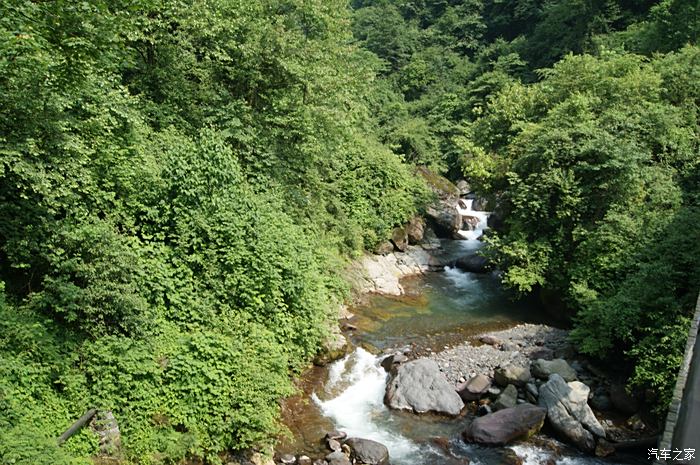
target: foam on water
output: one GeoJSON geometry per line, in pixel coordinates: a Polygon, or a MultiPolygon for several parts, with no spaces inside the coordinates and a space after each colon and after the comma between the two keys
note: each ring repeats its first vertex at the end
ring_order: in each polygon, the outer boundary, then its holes
{"type": "Polygon", "coordinates": [[[379,359],[361,348],[357,348],[354,352],[343,359],[335,362],[331,368],[331,373],[340,373],[332,375],[335,379],[334,386],[342,385],[347,387],[334,397],[323,401],[314,393],[312,398],[326,416],[333,420],[337,427],[352,436],[375,440],[387,446],[394,463],[408,463],[421,455],[421,448],[418,444],[380,424],[380,419],[388,417],[388,411],[383,402],[387,374],[379,364],[379,359]]]}
{"type": "Polygon", "coordinates": [[[483,235],[483,231],[489,227],[487,225],[489,213],[487,212],[473,210],[472,207],[474,200],[472,199],[459,199],[457,209],[460,215],[465,216],[469,216],[477,218],[478,222],[474,230],[462,230],[458,231],[459,235],[468,240],[476,240],[483,235]]]}

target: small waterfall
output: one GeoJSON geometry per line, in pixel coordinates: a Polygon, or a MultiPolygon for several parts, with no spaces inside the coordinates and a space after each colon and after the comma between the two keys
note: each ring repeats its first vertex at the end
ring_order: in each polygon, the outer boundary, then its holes
{"type": "Polygon", "coordinates": [[[354,352],[333,364],[330,369],[329,380],[321,396],[328,399],[323,401],[315,392],[311,397],[325,415],[333,420],[338,429],[345,431],[350,436],[375,440],[387,446],[393,463],[417,463],[413,461],[429,452],[410,439],[395,431],[389,425],[391,419],[389,410],[383,403],[387,374],[380,364],[381,359],[358,347],[354,352]]]}
{"type": "Polygon", "coordinates": [[[485,229],[488,229],[487,221],[488,221],[489,212],[472,210],[474,199],[459,199],[458,202],[457,209],[460,215],[464,217],[475,217],[478,221],[473,230],[461,229],[458,233],[459,235],[468,240],[475,240],[482,236],[485,229]]]}

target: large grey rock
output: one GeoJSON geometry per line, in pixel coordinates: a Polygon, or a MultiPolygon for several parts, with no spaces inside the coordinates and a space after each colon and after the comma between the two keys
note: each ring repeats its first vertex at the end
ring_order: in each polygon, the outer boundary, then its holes
{"type": "Polygon", "coordinates": [[[458,232],[462,226],[462,219],[452,199],[445,201],[441,201],[431,206],[426,209],[426,218],[432,223],[435,233],[440,237],[460,239],[458,232]]]}
{"type": "Polygon", "coordinates": [[[482,374],[477,374],[464,383],[460,384],[456,389],[461,398],[465,401],[472,401],[480,399],[482,395],[486,394],[491,384],[491,379],[482,374]]]}
{"type": "Polygon", "coordinates": [[[351,448],[351,458],[356,463],[371,465],[387,465],[389,462],[389,453],[387,447],[380,443],[372,440],[359,438],[350,438],[345,442],[351,448]]]}
{"type": "Polygon", "coordinates": [[[501,367],[497,367],[494,371],[494,379],[498,385],[505,387],[511,384],[520,387],[524,386],[528,382],[531,377],[529,367],[512,364],[508,364],[501,367]]]}
{"type": "Polygon", "coordinates": [[[522,404],[515,407],[506,409],[477,418],[472,422],[463,434],[466,441],[490,445],[505,445],[517,439],[529,437],[537,433],[542,426],[546,413],[546,409],[528,404],[522,404]]]}
{"type": "Polygon", "coordinates": [[[514,407],[516,406],[518,397],[518,391],[516,387],[511,384],[506,387],[496,400],[493,405],[493,409],[496,411],[514,407]]]}
{"type": "Polygon", "coordinates": [[[562,377],[556,373],[551,375],[548,382],[540,386],[538,404],[542,407],[547,409],[547,418],[557,432],[568,439],[579,448],[589,452],[595,449],[595,436],[604,437],[606,432],[594,415],[587,402],[590,389],[585,385],[577,381],[566,383],[562,377]]]}
{"type": "Polygon", "coordinates": [[[555,359],[550,361],[543,359],[538,359],[532,363],[530,368],[533,376],[538,377],[536,378],[547,380],[551,374],[559,374],[564,380],[568,382],[577,380],[577,375],[575,370],[563,359],[555,359]]]}
{"type": "Polygon", "coordinates": [[[487,267],[488,261],[486,258],[476,254],[473,254],[465,256],[456,259],[455,266],[460,269],[468,272],[479,273],[484,273],[488,271],[487,267]]]}
{"type": "Polygon", "coordinates": [[[453,387],[445,378],[439,369],[437,363],[429,359],[417,359],[399,366],[396,372],[387,385],[385,397],[386,404],[391,408],[405,410],[411,410],[417,413],[435,412],[455,416],[459,415],[464,405],[462,400],[453,387]]]}

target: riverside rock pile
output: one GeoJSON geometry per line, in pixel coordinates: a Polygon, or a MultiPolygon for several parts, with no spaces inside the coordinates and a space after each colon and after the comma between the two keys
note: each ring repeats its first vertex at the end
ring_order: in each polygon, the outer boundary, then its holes
{"type": "Polygon", "coordinates": [[[479,373],[492,378],[497,367],[505,367],[509,365],[528,367],[531,361],[539,359],[550,360],[556,358],[566,358],[573,350],[566,340],[568,332],[564,330],[545,325],[523,324],[506,330],[488,333],[467,342],[441,352],[432,354],[428,357],[435,361],[449,381],[456,384],[464,382],[479,373]]]}

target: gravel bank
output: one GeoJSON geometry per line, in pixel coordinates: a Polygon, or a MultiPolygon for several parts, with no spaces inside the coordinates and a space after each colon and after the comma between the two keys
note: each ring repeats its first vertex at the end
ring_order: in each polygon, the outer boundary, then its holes
{"type": "Polygon", "coordinates": [[[427,356],[437,362],[441,370],[450,382],[455,383],[461,382],[477,374],[483,374],[492,378],[494,369],[500,365],[511,363],[523,366],[529,365],[530,360],[540,358],[548,359],[562,357],[568,359],[574,350],[566,340],[568,331],[544,325],[522,324],[506,330],[486,333],[477,336],[457,346],[427,356]]]}

